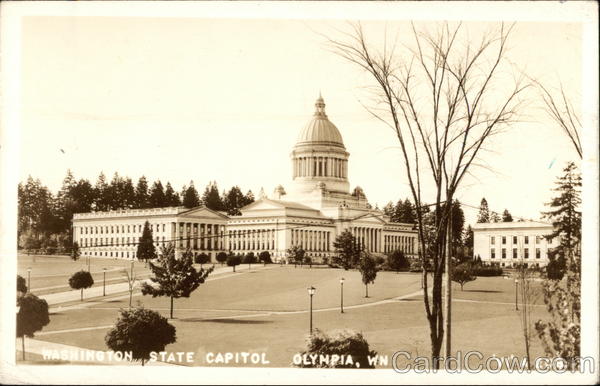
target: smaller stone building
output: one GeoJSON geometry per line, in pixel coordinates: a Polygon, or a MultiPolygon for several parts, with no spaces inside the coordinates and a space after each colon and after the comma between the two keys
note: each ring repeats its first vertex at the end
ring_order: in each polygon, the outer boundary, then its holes
{"type": "Polygon", "coordinates": [[[548,264],[548,250],[556,247],[560,244],[557,238],[550,240],[544,237],[552,233],[553,229],[552,225],[548,223],[535,221],[524,221],[520,222],[480,223],[473,224],[474,240],[474,257],[479,256],[484,263],[498,265],[502,267],[513,267],[519,263],[523,263],[531,267],[541,267],[548,264]]]}

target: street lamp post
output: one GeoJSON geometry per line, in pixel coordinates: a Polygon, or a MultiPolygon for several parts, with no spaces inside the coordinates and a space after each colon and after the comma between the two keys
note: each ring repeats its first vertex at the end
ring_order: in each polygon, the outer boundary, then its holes
{"type": "Polygon", "coordinates": [[[345,278],[344,280],[343,276],[340,280],[341,290],[341,301],[340,306],[341,313],[344,313],[343,304],[343,286],[345,278]]]}
{"type": "Polygon", "coordinates": [[[309,318],[309,331],[311,335],[312,333],[313,328],[312,311],[312,302],[313,296],[317,290],[312,286],[307,289],[308,291],[309,296],[310,300],[309,318]]]}
{"type": "Polygon", "coordinates": [[[518,286],[519,280],[517,279],[515,279],[515,310],[518,311],[518,286]]]}
{"type": "Polygon", "coordinates": [[[31,288],[31,284],[30,279],[31,268],[29,267],[27,270],[28,275],[27,284],[27,293],[29,293],[31,288]]]}
{"type": "Polygon", "coordinates": [[[106,294],[105,292],[106,276],[106,268],[103,268],[103,296],[107,295],[106,294]]]}

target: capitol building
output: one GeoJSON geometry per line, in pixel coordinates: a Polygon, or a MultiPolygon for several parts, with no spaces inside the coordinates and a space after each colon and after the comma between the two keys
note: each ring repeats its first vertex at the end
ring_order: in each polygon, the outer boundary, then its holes
{"type": "Polygon", "coordinates": [[[135,258],[136,244],[142,233],[143,223],[150,221],[156,245],[173,241],[178,255],[189,248],[194,254],[207,253],[214,263],[217,252],[243,253],[269,251],[274,261],[286,261],[288,248],[300,245],[316,263],[335,254],[333,242],[343,231],[349,230],[363,247],[374,255],[400,250],[409,256],[417,256],[417,233],[413,224],[391,222],[383,212],[370,206],[361,187],[354,188],[351,194],[348,173],[349,153],[345,147],[341,133],[326,115],[324,99],[319,96],[315,104],[315,112],[311,119],[300,131],[290,155],[292,179],[291,186],[278,185],[269,196],[263,190],[256,201],[240,209],[242,215],[232,216],[203,207],[189,208],[178,207],[124,210],[75,214],[73,218],[73,237],[80,247],[83,255],[119,258],[135,258]]]}

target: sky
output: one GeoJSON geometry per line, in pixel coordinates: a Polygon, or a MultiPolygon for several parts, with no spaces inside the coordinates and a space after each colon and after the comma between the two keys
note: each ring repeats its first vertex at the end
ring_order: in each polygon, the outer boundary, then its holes
{"type": "MultiPolygon", "coordinates": [[[[209,182],[215,180],[221,190],[237,185],[256,194],[263,188],[269,194],[278,184],[289,185],[291,181],[290,153],[301,128],[311,119],[316,98],[322,93],[329,118],[339,128],[349,155],[350,187],[361,186],[371,204],[382,207],[388,202],[411,196],[397,141],[392,131],[369,114],[363,106],[370,98],[366,88],[373,83],[366,73],[328,50],[325,37],[336,39],[350,29],[344,20],[175,17],[147,17],[29,16],[22,19],[21,42],[21,109],[19,177],[23,182],[29,174],[56,192],[69,168],[76,177],[95,181],[101,171],[110,179],[114,172],[133,178],[134,184],[142,174],[150,181],[170,181],[177,191],[192,180],[200,193],[209,182]]],[[[549,120],[531,92],[520,122],[491,140],[481,157],[487,168],[475,167],[456,194],[458,199],[476,207],[484,196],[492,210],[501,212],[506,208],[514,215],[537,220],[551,196],[553,184],[566,162],[578,158],[559,129],[549,120]]],[[[508,57],[515,67],[552,86],[561,81],[579,109],[582,80],[582,59],[581,26],[574,22],[520,22],[515,25],[508,57]]],[[[407,20],[364,21],[373,45],[381,42],[385,31],[396,31],[400,40],[409,39],[407,20]]],[[[498,23],[472,22],[464,25],[473,39],[498,23]]],[[[467,222],[474,222],[476,210],[465,208],[467,222]]],[[[424,28],[435,28],[434,22],[417,24],[424,28]]]]}

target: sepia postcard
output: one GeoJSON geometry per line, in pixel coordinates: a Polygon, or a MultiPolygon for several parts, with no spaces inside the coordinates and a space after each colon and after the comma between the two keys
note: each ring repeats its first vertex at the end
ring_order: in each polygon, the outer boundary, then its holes
{"type": "Polygon", "coordinates": [[[595,384],[599,383],[598,140],[598,7],[594,1],[502,2],[319,2],[7,1],[0,4],[1,111],[0,118],[0,242],[1,308],[0,383],[28,384],[595,384]]]}

